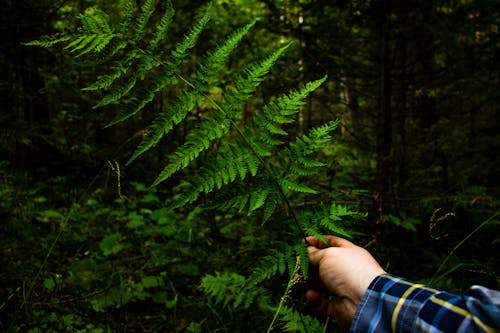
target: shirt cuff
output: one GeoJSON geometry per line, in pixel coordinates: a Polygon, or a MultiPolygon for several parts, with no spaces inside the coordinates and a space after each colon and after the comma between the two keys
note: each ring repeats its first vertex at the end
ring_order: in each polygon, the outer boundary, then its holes
{"type": "Polygon", "coordinates": [[[419,311],[423,303],[433,295],[440,291],[430,288],[424,285],[415,283],[386,273],[375,278],[371,283],[364,295],[358,307],[351,325],[351,332],[393,332],[410,331],[417,317],[419,311]]]}

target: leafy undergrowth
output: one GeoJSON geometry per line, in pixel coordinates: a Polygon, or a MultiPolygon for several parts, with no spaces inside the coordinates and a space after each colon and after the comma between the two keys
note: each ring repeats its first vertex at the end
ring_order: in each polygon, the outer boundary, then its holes
{"type": "MultiPolygon", "coordinates": [[[[156,189],[148,189],[144,184],[132,182],[122,188],[120,197],[116,188],[98,189],[80,199],[76,191],[69,191],[64,177],[47,178],[43,182],[2,170],[1,194],[4,199],[0,207],[2,218],[1,251],[1,282],[4,287],[0,291],[1,331],[6,332],[231,332],[235,331],[258,332],[268,326],[288,281],[288,273],[294,263],[285,263],[285,256],[278,260],[275,268],[256,265],[259,258],[264,256],[269,243],[276,247],[295,236],[279,234],[281,230],[266,229],[265,234],[256,218],[206,210],[199,208],[173,211],[164,207],[166,203],[156,189]],[[279,277],[271,281],[250,281],[253,269],[267,269],[266,277],[274,275],[279,277]],[[226,295],[221,303],[220,293],[226,295]]],[[[290,330],[297,312],[293,305],[304,304],[300,291],[301,283],[297,282],[281,313],[290,330]]],[[[320,321],[307,316],[308,325],[321,327],[320,321]]]]}

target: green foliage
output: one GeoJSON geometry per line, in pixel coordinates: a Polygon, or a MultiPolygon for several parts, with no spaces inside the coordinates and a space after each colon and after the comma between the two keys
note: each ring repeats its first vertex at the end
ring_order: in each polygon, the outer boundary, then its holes
{"type": "MultiPolygon", "coordinates": [[[[77,259],[71,265],[70,280],[61,282],[62,286],[72,283],[85,290],[98,287],[99,292],[89,298],[88,304],[97,314],[147,301],[159,303],[176,313],[178,306],[178,292],[172,281],[182,276],[197,277],[205,266],[201,258],[208,248],[206,237],[207,232],[238,242],[238,252],[245,248],[261,259],[251,267],[222,269],[216,265],[201,278],[200,289],[213,305],[223,308],[216,311],[219,316],[234,315],[237,310],[252,310],[262,327],[274,315],[269,331],[275,326],[276,319],[286,331],[305,331],[304,323],[320,328],[315,320],[285,306],[285,301],[292,299],[291,292],[307,273],[308,263],[305,246],[296,243],[308,233],[321,237],[322,232],[348,235],[348,231],[335,224],[342,218],[360,215],[333,203],[326,212],[318,202],[312,207],[299,209],[293,205],[308,200],[317,200],[321,191],[314,183],[324,177],[323,168],[327,165],[319,159],[320,150],[331,141],[331,133],[338,127],[338,121],[330,121],[299,134],[291,130],[306,99],[326,81],[326,76],[276,97],[271,96],[265,101],[258,98],[256,92],[290,45],[279,46],[252,64],[246,64],[235,69],[227,66],[232,55],[255,24],[255,20],[234,31],[212,50],[208,51],[193,71],[186,63],[209,22],[210,5],[182,41],[169,52],[164,48],[176,42],[166,41],[175,13],[169,0],[165,5],[165,12],[157,22],[152,21],[156,10],[153,0],[146,0],[138,11],[130,0],[123,9],[124,19],[114,26],[109,16],[94,7],[80,16],[81,28],[65,37],[47,38],[26,44],[49,47],[60,44],[84,65],[99,64],[110,70],[84,89],[104,95],[94,108],[118,104],[121,111],[107,126],[116,125],[140,114],[168,89],[175,93],[164,108],[154,110],[154,117],[128,161],[128,165],[160,144],[167,135],[182,126],[186,134],[177,142],[169,142],[170,153],[166,163],[148,191],[141,183],[130,183],[143,195],[139,206],[113,211],[112,216],[122,224],[113,223],[98,240],[98,249],[90,257],[77,259]],[[121,258],[133,257],[135,248],[141,265],[133,272],[120,264],[104,285],[99,277],[99,270],[121,258]],[[155,193],[168,181],[174,184],[175,196],[162,201],[155,193]],[[278,233],[272,232],[269,237],[254,235],[249,231],[263,233],[262,225],[269,220],[267,227],[271,232],[274,228],[282,229],[281,241],[273,239],[278,233]],[[217,216],[209,226],[201,216],[207,212],[217,216]],[[217,227],[217,220],[233,219],[223,227],[217,227]],[[184,218],[178,217],[190,209],[194,209],[184,218]],[[271,247],[263,244],[266,239],[272,242],[271,247]],[[284,288],[284,297],[275,292],[284,288]],[[220,75],[227,70],[231,75],[220,75]]],[[[56,289],[55,279],[47,277],[43,285],[50,293],[56,289]]],[[[45,211],[43,218],[56,219],[61,217],[55,212],[45,211]]],[[[193,320],[188,330],[195,331],[200,327],[193,320]]],[[[119,204],[128,205],[126,198],[119,197],[119,204]]],[[[229,260],[214,258],[213,263],[220,259],[225,266],[229,260]]],[[[215,325],[211,320],[205,326],[215,325]]]]}
{"type": "Polygon", "coordinates": [[[499,138],[497,107],[496,16],[489,14],[493,1],[421,1],[417,7],[396,1],[386,13],[361,0],[338,6],[326,1],[213,1],[208,9],[203,1],[175,2],[164,0],[122,0],[50,1],[27,1],[25,7],[9,0],[0,15],[5,32],[0,54],[4,82],[0,87],[6,98],[0,117],[0,159],[7,158],[11,163],[0,161],[0,281],[0,332],[227,332],[298,331],[323,332],[334,330],[305,315],[302,283],[296,277],[297,257],[307,271],[304,248],[297,244],[302,233],[320,236],[325,233],[356,236],[353,241],[373,251],[382,265],[392,272],[460,293],[470,284],[482,284],[498,289],[498,206],[499,138]],[[339,116],[342,125],[335,140],[312,142],[311,129],[339,116]],[[65,50],[60,52],[18,46],[37,34],[60,32],[28,44],[65,50]],[[381,22],[390,18],[386,49],[380,53],[381,22]],[[285,48],[266,74],[266,60],[279,52],[285,48]],[[319,80],[327,70],[335,80],[319,80]],[[356,214],[359,206],[370,215],[356,214]],[[90,7],[77,17],[82,5],[90,7]]]}

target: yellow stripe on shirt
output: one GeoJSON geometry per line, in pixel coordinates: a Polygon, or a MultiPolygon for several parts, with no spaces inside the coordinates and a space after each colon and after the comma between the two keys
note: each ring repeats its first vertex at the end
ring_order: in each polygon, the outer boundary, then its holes
{"type": "Polygon", "coordinates": [[[478,317],[474,316],[471,315],[471,313],[446,301],[440,299],[434,296],[431,296],[430,300],[433,302],[438,304],[456,313],[461,315],[465,318],[470,318],[479,326],[486,332],[493,332],[491,333],[498,332],[498,331],[482,322],[478,317]]]}
{"type": "Polygon", "coordinates": [[[409,294],[416,289],[423,287],[425,286],[421,284],[411,284],[410,286],[404,293],[399,300],[395,308],[392,316],[391,325],[392,331],[395,332],[396,330],[396,324],[397,318],[401,309],[409,294]]]}

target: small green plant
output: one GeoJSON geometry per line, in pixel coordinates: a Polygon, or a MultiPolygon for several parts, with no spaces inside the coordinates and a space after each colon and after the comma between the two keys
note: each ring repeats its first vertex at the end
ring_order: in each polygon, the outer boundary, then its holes
{"type": "MultiPolygon", "coordinates": [[[[180,223],[188,227],[190,236],[196,229],[199,233],[194,239],[200,239],[200,230],[207,227],[187,221],[174,223],[169,216],[190,207],[199,213],[210,211],[216,216],[210,231],[246,244],[258,260],[250,267],[217,267],[201,279],[201,288],[210,302],[230,312],[232,318],[236,310],[257,307],[263,317],[256,316],[256,322],[268,322],[268,332],[279,327],[288,331],[314,331],[320,324],[312,318],[304,316],[288,305],[290,290],[307,274],[308,262],[304,244],[299,240],[309,234],[319,237],[324,233],[335,233],[348,236],[346,229],[339,222],[343,217],[363,219],[363,215],[336,204],[319,202],[322,191],[314,184],[322,179],[325,165],[318,157],[338,125],[338,121],[329,121],[302,134],[293,132],[291,124],[297,121],[297,115],[306,98],[327,80],[325,76],[279,96],[270,96],[267,101],[260,100],[255,93],[274,65],[291,45],[286,43],[256,62],[236,69],[226,67],[232,53],[250,32],[256,21],[251,22],[236,30],[214,49],[207,52],[193,72],[188,65],[190,52],[209,23],[211,12],[210,6],[181,41],[170,51],[164,49],[168,32],[174,16],[174,10],[170,0],[163,3],[165,10],[158,22],[151,21],[157,9],[153,0],[146,0],[139,9],[134,1],[124,1],[119,25],[113,25],[107,14],[93,7],[80,16],[81,27],[78,31],[62,36],[45,38],[26,44],[46,47],[61,46],[82,63],[105,65],[110,71],[99,74],[97,81],[83,89],[105,94],[95,108],[119,103],[121,112],[106,126],[112,126],[137,116],[166,90],[179,91],[166,107],[154,110],[155,116],[126,164],[140,163],[138,159],[162,143],[167,135],[179,125],[189,130],[176,146],[151,186],[158,187],[168,180],[174,180],[175,195],[167,199],[167,205],[152,212],[147,217],[137,212],[128,214],[126,228],[133,231],[133,237],[118,229],[104,236],[100,244],[100,251],[104,257],[118,256],[136,240],[145,236],[174,238],[180,223]],[[276,300],[275,286],[281,287],[282,276],[288,276],[284,294],[276,300]],[[154,229],[146,222],[151,219],[158,221],[154,229]],[[230,77],[219,74],[228,70],[230,77]],[[314,202],[301,207],[302,202],[314,202]],[[219,227],[221,221],[226,225],[219,227]]],[[[113,287],[92,302],[93,310],[102,311],[111,306],[122,307],[133,299],[160,299],[174,307],[173,299],[156,295],[153,290],[167,285],[163,276],[144,276],[140,282],[117,280],[113,287]]],[[[176,257],[175,252],[165,253],[155,253],[157,262],[168,265],[169,260],[161,255],[176,257]]],[[[188,329],[193,332],[205,324],[193,322],[188,329]]]]}

